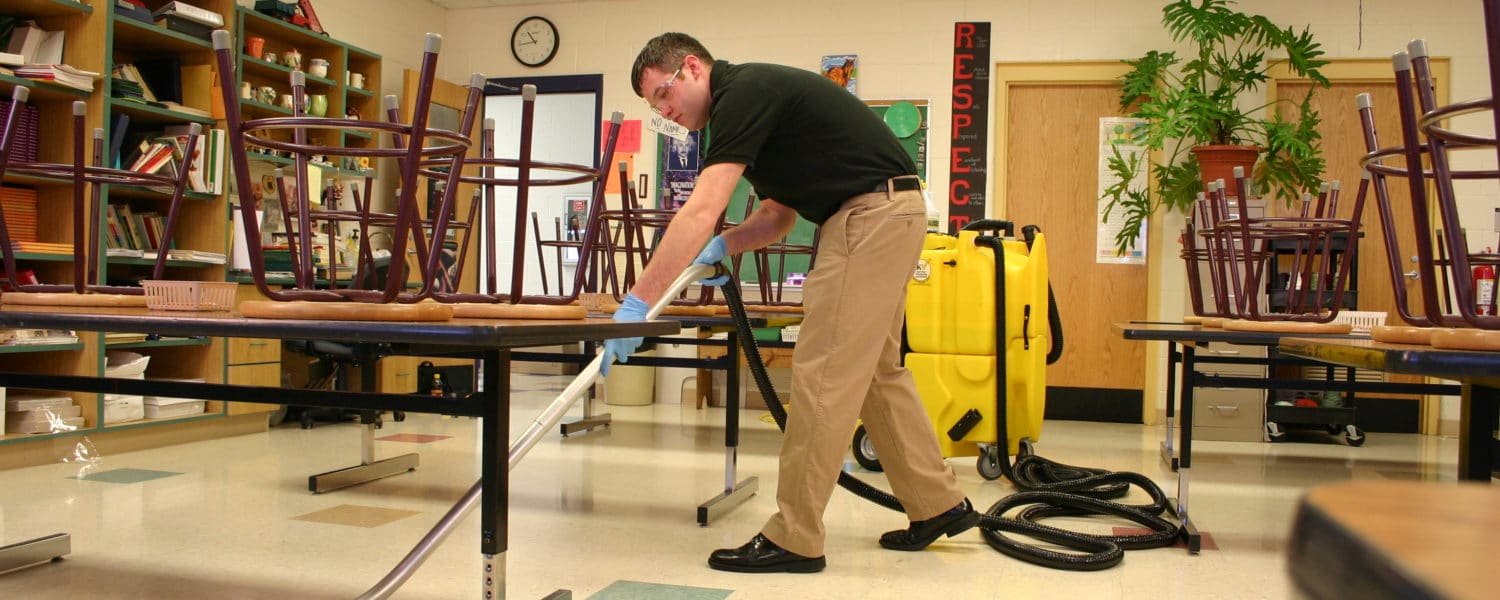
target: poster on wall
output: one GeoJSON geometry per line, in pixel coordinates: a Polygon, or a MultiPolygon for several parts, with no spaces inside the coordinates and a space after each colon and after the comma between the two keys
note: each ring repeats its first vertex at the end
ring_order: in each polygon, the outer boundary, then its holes
{"type": "Polygon", "coordinates": [[[823,55],[820,64],[820,71],[824,77],[831,80],[851,93],[857,95],[857,70],[858,56],[853,54],[823,55]]]}
{"type": "Polygon", "coordinates": [[[1142,223],[1134,246],[1123,253],[1118,252],[1116,240],[1126,224],[1122,209],[1117,207],[1107,216],[1109,201],[1105,196],[1106,190],[1120,183],[1120,179],[1109,167],[1109,161],[1117,157],[1135,163],[1134,176],[1126,185],[1129,194],[1145,194],[1149,178],[1149,151],[1137,141],[1136,134],[1147,124],[1144,119],[1117,117],[1100,117],[1099,122],[1098,170],[1097,181],[1096,263],[1140,265],[1146,261],[1146,224],[1142,223]]]}
{"type": "Polygon", "coordinates": [[[954,32],[954,51],[952,82],[952,131],[948,199],[948,233],[954,233],[972,221],[986,218],[986,199],[988,160],[988,139],[990,39],[991,27],[989,22],[956,22],[954,32]]]}
{"type": "Polygon", "coordinates": [[[682,139],[666,136],[660,136],[658,147],[662,149],[658,164],[663,165],[662,172],[658,179],[661,187],[658,195],[658,209],[677,210],[685,203],[692,193],[701,164],[700,147],[701,131],[691,131],[682,139]]]}

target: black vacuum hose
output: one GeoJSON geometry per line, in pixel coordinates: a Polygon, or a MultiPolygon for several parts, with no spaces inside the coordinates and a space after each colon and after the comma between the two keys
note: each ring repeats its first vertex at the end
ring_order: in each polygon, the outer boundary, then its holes
{"type": "MultiPolygon", "coordinates": [[[[1178,526],[1158,516],[1166,506],[1165,493],[1145,476],[1133,473],[1115,473],[1060,464],[1035,456],[1025,441],[1013,469],[1007,457],[1002,460],[1003,472],[1023,491],[1002,499],[982,514],[979,526],[988,544],[1007,556],[1051,568],[1082,571],[1108,569],[1123,560],[1123,550],[1166,546],[1178,537],[1178,526]],[[1101,514],[1118,516],[1148,528],[1152,533],[1135,536],[1095,536],[1060,529],[1035,522],[1046,517],[1101,514]],[[1154,503],[1139,507],[1123,505],[1090,495],[1123,496],[1132,482],[1150,493],[1154,503]],[[1010,539],[1005,533],[1018,534],[1079,552],[1066,553],[1010,539]],[[1003,517],[1004,513],[1019,506],[1030,506],[1014,518],[1003,517]]],[[[722,286],[750,372],[779,429],[785,431],[787,414],[769,378],[745,312],[738,281],[732,277],[722,286]]],[[[905,512],[897,497],[842,471],[838,479],[839,485],[861,497],[894,511],[905,512]]],[[[994,248],[997,259],[997,305],[1003,305],[1003,253],[997,244],[994,248]]],[[[1004,405],[998,411],[998,448],[1009,450],[1004,405]]],[[[1060,331],[1053,330],[1058,342],[1049,353],[1049,363],[1055,361],[1051,354],[1060,352],[1060,331]]],[[[1056,306],[1049,287],[1049,314],[1055,324],[1056,306]]],[[[997,366],[1004,364],[1003,356],[997,356],[997,366]]]]}

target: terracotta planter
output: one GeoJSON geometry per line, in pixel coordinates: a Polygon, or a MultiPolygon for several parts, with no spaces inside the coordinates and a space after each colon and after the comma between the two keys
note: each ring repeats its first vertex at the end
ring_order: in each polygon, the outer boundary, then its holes
{"type": "Polygon", "coordinates": [[[1244,167],[1246,175],[1251,174],[1258,155],[1258,147],[1241,145],[1205,145],[1191,148],[1199,163],[1205,191],[1208,183],[1222,178],[1229,187],[1228,188],[1232,196],[1235,189],[1234,185],[1233,170],[1236,166],[1244,167]]]}

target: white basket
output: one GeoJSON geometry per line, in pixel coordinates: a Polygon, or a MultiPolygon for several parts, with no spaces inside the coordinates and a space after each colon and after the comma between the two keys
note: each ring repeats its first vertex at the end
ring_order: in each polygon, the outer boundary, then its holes
{"type": "Polygon", "coordinates": [[[1335,323],[1351,324],[1353,333],[1369,333],[1373,327],[1385,325],[1388,313],[1377,311],[1360,311],[1340,310],[1334,319],[1335,323]]]}
{"type": "Polygon", "coordinates": [[[238,282],[173,281],[169,280],[146,280],[142,282],[147,300],[148,308],[158,310],[216,311],[227,311],[233,308],[238,282]]]}

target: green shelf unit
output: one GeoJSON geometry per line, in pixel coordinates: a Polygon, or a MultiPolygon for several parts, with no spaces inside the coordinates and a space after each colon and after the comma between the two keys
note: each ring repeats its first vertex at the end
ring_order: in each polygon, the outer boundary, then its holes
{"type": "Polygon", "coordinates": [[[115,15],[113,19],[113,34],[112,45],[117,47],[121,45],[149,45],[154,49],[177,52],[207,51],[213,49],[210,41],[180,33],[152,24],[145,23],[131,18],[115,15]]]}
{"type": "MultiPolygon", "coordinates": [[[[37,253],[27,252],[19,252],[15,254],[15,260],[24,260],[44,262],[73,262],[74,258],[72,254],[37,253]]],[[[4,256],[5,252],[0,251],[0,256],[4,256]]]]}
{"type": "Polygon", "coordinates": [[[45,352],[77,350],[81,350],[85,347],[81,341],[61,344],[16,345],[0,345],[0,354],[15,354],[45,352]]]}
{"type": "Polygon", "coordinates": [[[16,14],[41,17],[77,15],[87,15],[93,13],[93,7],[88,4],[72,0],[7,0],[5,9],[7,14],[16,14]]]}
{"type": "MultiPolygon", "coordinates": [[[[115,257],[108,257],[108,264],[112,266],[117,265],[154,266],[155,262],[155,258],[115,257]]],[[[218,263],[214,263],[198,261],[170,259],[166,261],[166,267],[184,267],[207,268],[222,266],[218,263]]]]}
{"type": "MultiPolygon", "coordinates": [[[[87,99],[92,92],[41,80],[33,80],[6,74],[0,74],[0,92],[4,92],[4,98],[9,99],[12,89],[16,86],[22,86],[27,87],[31,90],[29,102],[34,102],[44,100],[80,100],[87,99]]],[[[101,83],[96,82],[96,87],[101,83]]]]}
{"type": "Polygon", "coordinates": [[[130,115],[132,125],[141,124],[154,125],[177,124],[185,122],[202,123],[206,128],[214,126],[217,122],[212,118],[188,114],[150,105],[117,98],[109,98],[109,105],[112,112],[116,111],[126,113],[130,115]]]}

